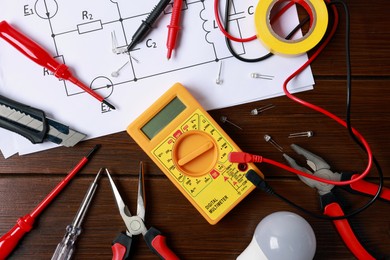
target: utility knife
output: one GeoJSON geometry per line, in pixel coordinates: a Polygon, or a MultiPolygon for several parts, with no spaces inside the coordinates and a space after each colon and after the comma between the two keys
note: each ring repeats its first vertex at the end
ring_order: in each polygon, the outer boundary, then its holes
{"type": "Polygon", "coordinates": [[[0,95],[0,127],[22,135],[34,144],[41,143],[47,140],[57,144],[69,147],[73,146],[83,139],[86,135],[71,129],[67,126],[52,119],[47,118],[45,114],[42,110],[25,105],[0,95]]]}

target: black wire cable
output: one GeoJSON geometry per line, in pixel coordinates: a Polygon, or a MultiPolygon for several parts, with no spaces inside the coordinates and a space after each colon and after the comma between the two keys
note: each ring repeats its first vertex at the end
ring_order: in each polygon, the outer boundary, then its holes
{"type": "MultiPolygon", "coordinates": [[[[333,0],[330,4],[338,4],[342,6],[344,10],[346,18],[346,37],[345,37],[347,73],[347,97],[346,120],[348,132],[356,144],[363,150],[367,153],[362,143],[358,139],[354,133],[352,128],[351,121],[351,114],[352,92],[352,83],[351,76],[352,74],[351,69],[350,46],[350,21],[349,12],[347,4],[343,1],[339,0],[333,0]]],[[[379,198],[383,188],[383,174],[382,169],[377,159],[373,155],[373,160],[374,164],[377,169],[377,173],[379,177],[378,189],[376,193],[370,201],[360,209],[354,211],[350,214],[355,215],[361,212],[370,206],[379,198]],[[355,211],[359,211],[356,214],[355,211]]]]}
{"type": "MultiPolygon", "coordinates": [[[[235,58],[241,61],[250,63],[259,62],[269,58],[274,55],[270,51],[269,53],[263,56],[257,58],[251,59],[245,58],[236,53],[231,44],[231,42],[229,38],[225,37],[226,44],[229,51],[235,58]]],[[[231,5],[231,0],[226,0],[225,11],[224,27],[226,32],[229,32],[229,16],[231,5]]]]}
{"type": "MultiPolygon", "coordinates": [[[[347,98],[346,121],[349,134],[356,143],[366,152],[367,152],[354,133],[351,124],[351,99],[352,95],[351,78],[350,46],[350,28],[349,11],[346,3],[340,0],[334,0],[327,5],[330,6],[336,4],[342,5],[346,16],[346,36],[345,38],[346,54],[347,82],[347,98]]],[[[378,199],[383,188],[383,174],[379,163],[374,156],[373,161],[378,172],[379,179],[378,190],[371,200],[361,207],[343,216],[337,217],[333,217],[316,214],[298,205],[276,192],[266,183],[267,188],[263,190],[277,197],[292,206],[311,216],[322,219],[333,220],[337,220],[350,218],[362,212],[374,203],[378,199]]],[[[231,54],[240,61],[252,63],[262,61],[274,55],[271,52],[259,58],[250,59],[242,57],[234,51],[229,38],[225,37],[227,47],[231,54]]],[[[230,0],[227,0],[225,7],[225,18],[224,25],[227,32],[229,31],[229,23],[228,19],[231,6],[230,0]]],[[[310,17],[307,17],[299,23],[285,39],[290,39],[306,22],[310,21],[310,17]]]]}
{"type": "MultiPolygon", "coordinates": [[[[300,206],[274,191],[264,180],[256,180],[257,185],[256,186],[266,192],[277,197],[291,206],[313,217],[320,218],[318,219],[335,220],[348,219],[360,213],[366,209],[374,203],[380,196],[383,186],[383,175],[382,170],[378,161],[373,157],[374,164],[377,169],[379,177],[378,189],[375,195],[366,204],[359,208],[343,216],[335,217],[328,216],[324,215],[320,215],[306,209],[300,206]]],[[[345,38],[346,56],[347,78],[347,84],[346,121],[349,134],[356,143],[366,152],[365,148],[357,138],[353,131],[351,124],[351,94],[352,90],[351,77],[350,47],[350,23],[348,6],[343,1],[339,0],[334,0],[328,5],[339,4],[343,6],[346,17],[346,31],[345,38]]]]}

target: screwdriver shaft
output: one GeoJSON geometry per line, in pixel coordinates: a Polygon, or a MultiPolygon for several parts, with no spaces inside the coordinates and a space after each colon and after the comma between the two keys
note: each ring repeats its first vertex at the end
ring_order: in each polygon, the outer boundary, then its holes
{"type": "Polygon", "coordinates": [[[98,186],[97,182],[103,169],[101,168],[97,174],[94,180],[89,187],[76,215],[71,224],[66,227],[66,232],[61,242],[57,246],[55,251],[51,259],[54,260],[66,260],[71,259],[74,252],[75,244],[77,237],[81,234],[82,230],[81,225],[84,219],[85,215],[87,211],[98,186]]]}

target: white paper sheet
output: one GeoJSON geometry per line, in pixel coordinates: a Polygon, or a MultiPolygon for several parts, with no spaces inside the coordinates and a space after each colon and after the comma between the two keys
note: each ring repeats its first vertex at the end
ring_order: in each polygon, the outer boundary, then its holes
{"type": "MultiPolygon", "coordinates": [[[[166,58],[166,42],[171,6],[159,18],[153,29],[144,40],[139,43],[131,53],[134,59],[125,54],[119,55],[113,53],[111,35],[114,31],[119,45],[124,46],[130,42],[132,34],[158,1],[98,0],[94,1],[56,0],[2,0],[0,4],[0,19],[4,20],[46,49],[53,56],[64,62],[79,79],[98,92],[118,109],[113,111],[102,105],[94,98],[69,82],[64,82],[46,73],[44,69],[30,60],[0,38],[0,94],[45,111],[51,117],[92,138],[122,131],[162,94],[176,82],[182,82],[207,110],[225,107],[282,95],[282,83],[288,76],[307,60],[307,56],[287,57],[276,55],[262,62],[254,63],[244,63],[234,58],[226,48],[225,40],[215,23],[212,0],[201,1],[189,0],[183,4],[182,17],[182,29],[179,35],[179,41],[170,60],[166,58]],[[274,76],[273,80],[254,79],[249,76],[254,72],[274,76]],[[114,77],[110,74],[128,61],[130,62],[120,72],[119,77],[114,77]],[[221,59],[223,63],[221,77],[223,84],[216,84],[221,59]]],[[[247,37],[255,33],[253,22],[253,12],[257,4],[254,0],[235,1],[230,18],[232,34],[247,37]]],[[[33,145],[20,136],[2,130],[1,139],[12,139],[12,142],[0,142],[0,147],[5,157],[18,150],[20,155],[55,147],[51,144],[33,145]]],[[[245,57],[252,58],[268,53],[259,40],[244,44],[233,43],[234,49],[245,57]]],[[[289,88],[294,92],[312,89],[314,82],[310,67],[292,81],[289,88]]],[[[291,9],[281,20],[284,30],[289,31],[298,23],[295,7],[291,9]]],[[[221,11],[225,7],[221,4],[221,11]]]]}

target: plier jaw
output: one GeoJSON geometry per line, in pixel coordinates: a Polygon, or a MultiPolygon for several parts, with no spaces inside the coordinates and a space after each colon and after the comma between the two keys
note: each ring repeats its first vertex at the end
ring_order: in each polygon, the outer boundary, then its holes
{"type": "Polygon", "coordinates": [[[144,224],[145,212],[145,205],[144,186],[144,182],[143,165],[141,161],[140,165],[139,174],[138,190],[137,199],[137,215],[133,216],[127,206],[124,202],[110,174],[108,169],[106,169],[107,176],[108,176],[111,187],[114,194],[115,200],[119,210],[119,212],[125,224],[126,228],[126,233],[130,238],[133,235],[145,234],[147,230],[144,224]]]}
{"type": "MultiPolygon", "coordinates": [[[[286,154],[283,154],[283,156],[292,168],[299,170],[306,173],[311,174],[320,178],[325,179],[336,181],[340,181],[340,174],[330,170],[330,166],[325,160],[318,156],[314,154],[295,144],[292,144],[291,147],[296,153],[305,157],[307,165],[312,169],[310,170],[297,164],[295,160],[286,154]]],[[[301,181],[310,187],[317,189],[318,193],[322,195],[329,193],[334,187],[334,185],[321,182],[299,175],[298,176],[301,181]]]]}

